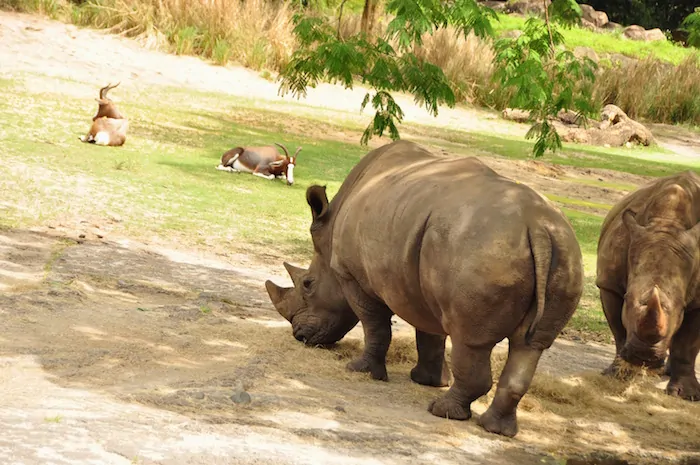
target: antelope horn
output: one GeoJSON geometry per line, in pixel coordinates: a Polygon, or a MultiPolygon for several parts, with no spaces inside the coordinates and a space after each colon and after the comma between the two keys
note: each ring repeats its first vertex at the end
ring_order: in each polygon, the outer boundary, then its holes
{"type": "Polygon", "coordinates": [[[105,99],[107,98],[107,94],[110,90],[119,86],[120,82],[116,83],[118,84],[112,85],[110,83],[106,86],[100,89],[100,99],[105,99]]]}
{"type": "Polygon", "coordinates": [[[286,157],[290,158],[289,157],[289,154],[287,148],[283,145],[279,143],[275,143],[275,145],[277,145],[283,149],[285,153],[286,157]]]}
{"type": "Polygon", "coordinates": [[[298,146],[294,155],[294,158],[296,158],[298,154],[302,149],[301,145],[299,148],[298,146]]]}

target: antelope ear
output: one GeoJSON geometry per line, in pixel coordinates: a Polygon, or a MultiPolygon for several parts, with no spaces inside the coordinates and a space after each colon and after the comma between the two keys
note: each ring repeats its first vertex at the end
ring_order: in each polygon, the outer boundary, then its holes
{"type": "Polygon", "coordinates": [[[274,167],[278,167],[282,165],[285,161],[286,160],[279,160],[270,163],[269,166],[274,167]]]}

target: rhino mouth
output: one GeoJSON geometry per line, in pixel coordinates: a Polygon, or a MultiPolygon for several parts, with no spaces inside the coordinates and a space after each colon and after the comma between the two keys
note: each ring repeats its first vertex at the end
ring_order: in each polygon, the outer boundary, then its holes
{"type": "Polygon", "coordinates": [[[620,353],[621,358],[632,365],[643,366],[653,369],[657,369],[663,367],[665,363],[666,349],[660,346],[640,347],[631,347],[630,344],[626,344],[622,349],[620,353]]]}
{"type": "Polygon", "coordinates": [[[293,335],[296,340],[308,346],[315,346],[328,347],[332,346],[342,338],[344,334],[337,337],[334,336],[333,332],[304,325],[293,325],[293,335]]]}

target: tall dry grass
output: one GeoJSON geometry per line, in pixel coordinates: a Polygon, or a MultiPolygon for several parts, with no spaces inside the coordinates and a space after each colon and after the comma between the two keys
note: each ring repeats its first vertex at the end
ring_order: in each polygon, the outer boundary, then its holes
{"type": "Polygon", "coordinates": [[[174,53],[205,56],[220,64],[234,61],[256,70],[264,69],[279,70],[286,64],[295,47],[292,19],[293,12],[288,3],[275,4],[264,0],[89,0],[81,5],[74,7],[71,14],[74,23],[108,29],[114,33],[130,36],[144,36],[161,38],[157,42],[169,44],[174,53]]]}
{"type": "Polygon", "coordinates": [[[604,70],[597,79],[594,97],[602,104],[612,103],[620,107],[632,118],[665,123],[688,123],[700,125],[700,58],[691,55],[676,67],[653,58],[637,61],[632,61],[620,67],[611,67],[604,70]]]}
{"type": "Polygon", "coordinates": [[[485,100],[488,93],[492,88],[490,81],[493,70],[494,51],[490,42],[480,38],[471,33],[465,37],[452,28],[445,28],[425,37],[423,45],[414,51],[418,57],[426,60],[442,68],[445,74],[455,89],[458,100],[474,103],[485,100]]]}

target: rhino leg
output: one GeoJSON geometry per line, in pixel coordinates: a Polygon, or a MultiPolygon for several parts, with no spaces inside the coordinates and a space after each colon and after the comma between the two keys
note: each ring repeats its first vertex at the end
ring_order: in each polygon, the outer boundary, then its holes
{"type": "Polygon", "coordinates": [[[393,314],[385,304],[369,296],[353,281],[343,282],[343,290],[348,302],[362,324],[364,335],[364,351],[362,356],[348,363],[347,369],[354,372],[369,372],[374,380],[389,381],[386,369],[386,355],[391,342],[391,318],[393,314]]]}
{"type": "Polygon", "coordinates": [[[700,401],[700,385],[695,374],[695,363],[700,347],[700,311],[695,311],[687,314],[680,328],[674,337],[671,347],[668,366],[670,373],[670,379],[665,391],[670,395],[682,397],[684,399],[694,401],[700,401]]]}
{"type": "Polygon", "coordinates": [[[626,331],[622,322],[622,316],[623,298],[616,293],[604,289],[600,289],[600,296],[603,309],[605,316],[614,338],[616,347],[616,354],[614,359],[610,366],[603,371],[603,375],[610,376],[618,376],[620,359],[619,354],[626,340],[626,331]]]}
{"type": "Polygon", "coordinates": [[[467,420],[472,417],[470,406],[472,402],[489,392],[492,386],[492,381],[490,357],[493,346],[476,348],[470,347],[453,337],[452,360],[452,369],[455,381],[447,392],[441,397],[432,401],[427,410],[434,415],[448,419],[467,420]]]}
{"type": "Polygon", "coordinates": [[[522,344],[515,344],[510,340],[508,359],[500,377],[494,399],[488,409],[479,417],[479,424],[487,431],[514,438],[518,431],[516,412],[518,404],[529,388],[543,350],[522,344]]]}
{"type": "Polygon", "coordinates": [[[418,355],[418,361],[415,367],[411,371],[410,376],[413,381],[419,384],[428,386],[441,387],[448,386],[450,379],[450,371],[445,360],[445,346],[446,336],[436,335],[423,332],[416,329],[416,343],[418,355]]]}

